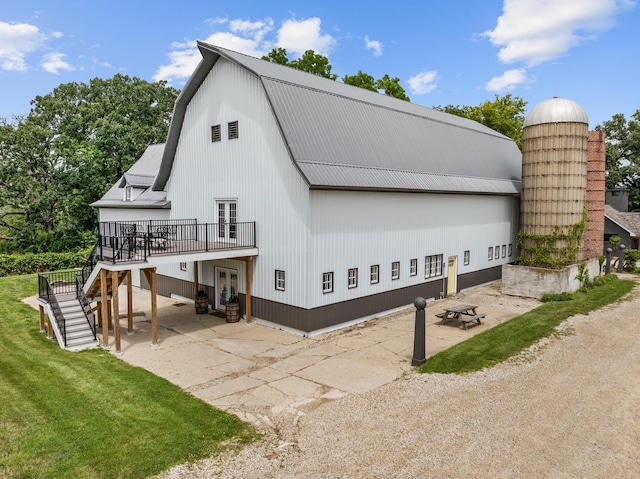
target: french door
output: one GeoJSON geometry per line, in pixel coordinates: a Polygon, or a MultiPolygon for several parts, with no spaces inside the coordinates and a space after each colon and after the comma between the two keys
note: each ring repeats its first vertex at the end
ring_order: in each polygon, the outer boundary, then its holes
{"type": "Polygon", "coordinates": [[[237,289],[238,277],[237,271],[231,269],[216,267],[215,270],[215,308],[219,310],[224,310],[227,302],[232,298],[236,298],[238,293],[237,289]]]}
{"type": "Polygon", "coordinates": [[[235,200],[216,200],[217,216],[217,240],[230,243],[235,243],[237,235],[237,204],[235,200]]]}

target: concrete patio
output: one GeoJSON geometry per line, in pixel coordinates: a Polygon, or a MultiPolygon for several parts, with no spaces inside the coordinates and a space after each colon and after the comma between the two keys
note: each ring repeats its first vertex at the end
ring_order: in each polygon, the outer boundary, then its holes
{"type": "MultiPolygon", "coordinates": [[[[150,297],[148,292],[134,289],[134,335],[126,335],[123,328],[121,359],[159,375],[212,405],[235,414],[260,427],[272,427],[274,422],[287,418],[293,420],[325,402],[335,400],[350,394],[360,394],[395,380],[412,371],[411,360],[413,353],[414,307],[351,327],[309,338],[270,328],[254,321],[250,325],[244,321],[229,323],[214,314],[196,314],[193,303],[158,297],[159,345],[151,346],[150,297]]],[[[539,303],[535,300],[503,296],[500,292],[500,283],[494,283],[441,300],[430,302],[426,309],[427,336],[426,349],[428,357],[470,337],[536,307],[539,303]],[[443,326],[435,315],[449,304],[467,303],[478,305],[478,311],[487,315],[481,325],[469,327],[466,331],[459,323],[450,322],[443,326]]],[[[124,327],[127,319],[120,319],[124,327]]]]}

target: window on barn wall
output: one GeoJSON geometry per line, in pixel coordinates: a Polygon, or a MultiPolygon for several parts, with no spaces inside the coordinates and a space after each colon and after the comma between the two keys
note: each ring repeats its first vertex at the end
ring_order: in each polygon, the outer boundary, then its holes
{"type": "Polygon", "coordinates": [[[495,254],[494,258],[497,259],[499,259],[500,255],[500,250],[499,245],[496,245],[494,250],[495,254]]]}
{"type": "Polygon", "coordinates": [[[488,259],[490,262],[493,258],[493,247],[488,247],[488,259]]]}
{"type": "Polygon", "coordinates": [[[185,262],[180,262],[180,270],[183,271],[187,271],[187,263],[185,262]]]}
{"type": "Polygon", "coordinates": [[[391,274],[392,280],[394,280],[399,279],[400,275],[400,262],[392,262],[391,274]]]}
{"type": "Polygon", "coordinates": [[[410,276],[416,276],[417,274],[417,259],[411,259],[410,262],[410,276]]]}
{"type": "Polygon", "coordinates": [[[132,199],[132,186],[128,185],[125,188],[125,201],[131,201],[132,199]]]}
{"type": "Polygon", "coordinates": [[[219,124],[211,126],[211,141],[214,142],[220,142],[221,140],[221,126],[222,125],[219,124]]]}
{"type": "Polygon", "coordinates": [[[438,276],[442,275],[442,263],[443,255],[432,255],[425,257],[425,278],[429,278],[438,276]]]}
{"type": "Polygon", "coordinates": [[[323,293],[329,293],[333,292],[333,272],[325,272],[327,273],[323,273],[323,293]]]}
{"type": "Polygon", "coordinates": [[[372,265],[370,268],[370,283],[373,284],[377,284],[379,281],[379,265],[372,265]]]}
{"type": "Polygon", "coordinates": [[[511,257],[513,253],[513,251],[512,244],[509,244],[508,247],[508,256],[511,257]]]}
{"type": "Polygon", "coordinates": [[[348,287],[349,289],[356,288],[358,283],[358,269],[356,268],[352,268],[348,270],[348,287]]]}
{"type": "Polygon", "coordinates": [[[238,121],[233,121],[235,122],[229,122],[228,125],[228,138],[231,139],[237,139],[239,138],[238,125],[238,121]]]}
{"type": "Polygon", "coordinates": [[[506,253],[507,249],[506,245],[502,245],[502,250],[501,248],[502,254],[502,258],[505,258],[506,257],[506,253]]]}
{"type": "Polygon", "coordinates": [[[285,271],[281,270],[276,270],[275,273],[275,289],[281,291],[285,291],[285,271]]]}
{"type": "Polygon", "coordinates": [[[470,250],[465,250],[464,253],[464,259],[463,261],[464,265],[469,265],[470,263],[470,250]]]}

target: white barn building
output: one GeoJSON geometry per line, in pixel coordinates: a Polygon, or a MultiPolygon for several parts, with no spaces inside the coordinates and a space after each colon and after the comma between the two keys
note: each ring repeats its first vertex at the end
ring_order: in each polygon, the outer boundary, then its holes
{"type": "Polygon", "coordinates": [[[411,304],[417,296],[437,298],[501,278],[501,265],[515,261],[521,177],[521,154],[514,141],[478,123],[207,44],[198,43],[203,58],[177,100],[166,144],[150,146],[143,156],[105,196],[93,205],[99,212],[101,243],[106,246],[128,221],[138,224],[137,232],[152,224],[169,225],[169,247],[156,255],[138,239],[126,246],[132,250],[144,246],[147,254],[129,257],[134,283],[148,286],[141,269],[156,267],[158,293],[193,298],[195,287],[207,291],[212,308],[222,309],[231,294],[239,296],[242,311],[254,318],[308,334],[361,320],[411,304]],[[185,224],[211,224],[221,244],[237,243],[238,249],[209,249],[204,253],[177,248],[185,224]]]}

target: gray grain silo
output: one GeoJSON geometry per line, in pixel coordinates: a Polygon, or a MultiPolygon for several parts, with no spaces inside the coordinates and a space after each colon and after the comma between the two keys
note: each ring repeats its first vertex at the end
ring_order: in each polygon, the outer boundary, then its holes
{"type": "MultiPolygon", "coordinates": [[[[587,181],[588,125],[588,117],[584,110],[574,101],[564,98],[555,97],[544,101],[533,108],[525,119],[523,130],[523,158],[521,208],[521,229],[523,233],[533,235],[550,235],[557,231],[564,233],[584,219],[587,181]]],[[[523,248],[522,255],[531,257],[531,252],[526,252],[523,248]]],[[[558,248],[564,247],[559,243],[558,248]]]]}

